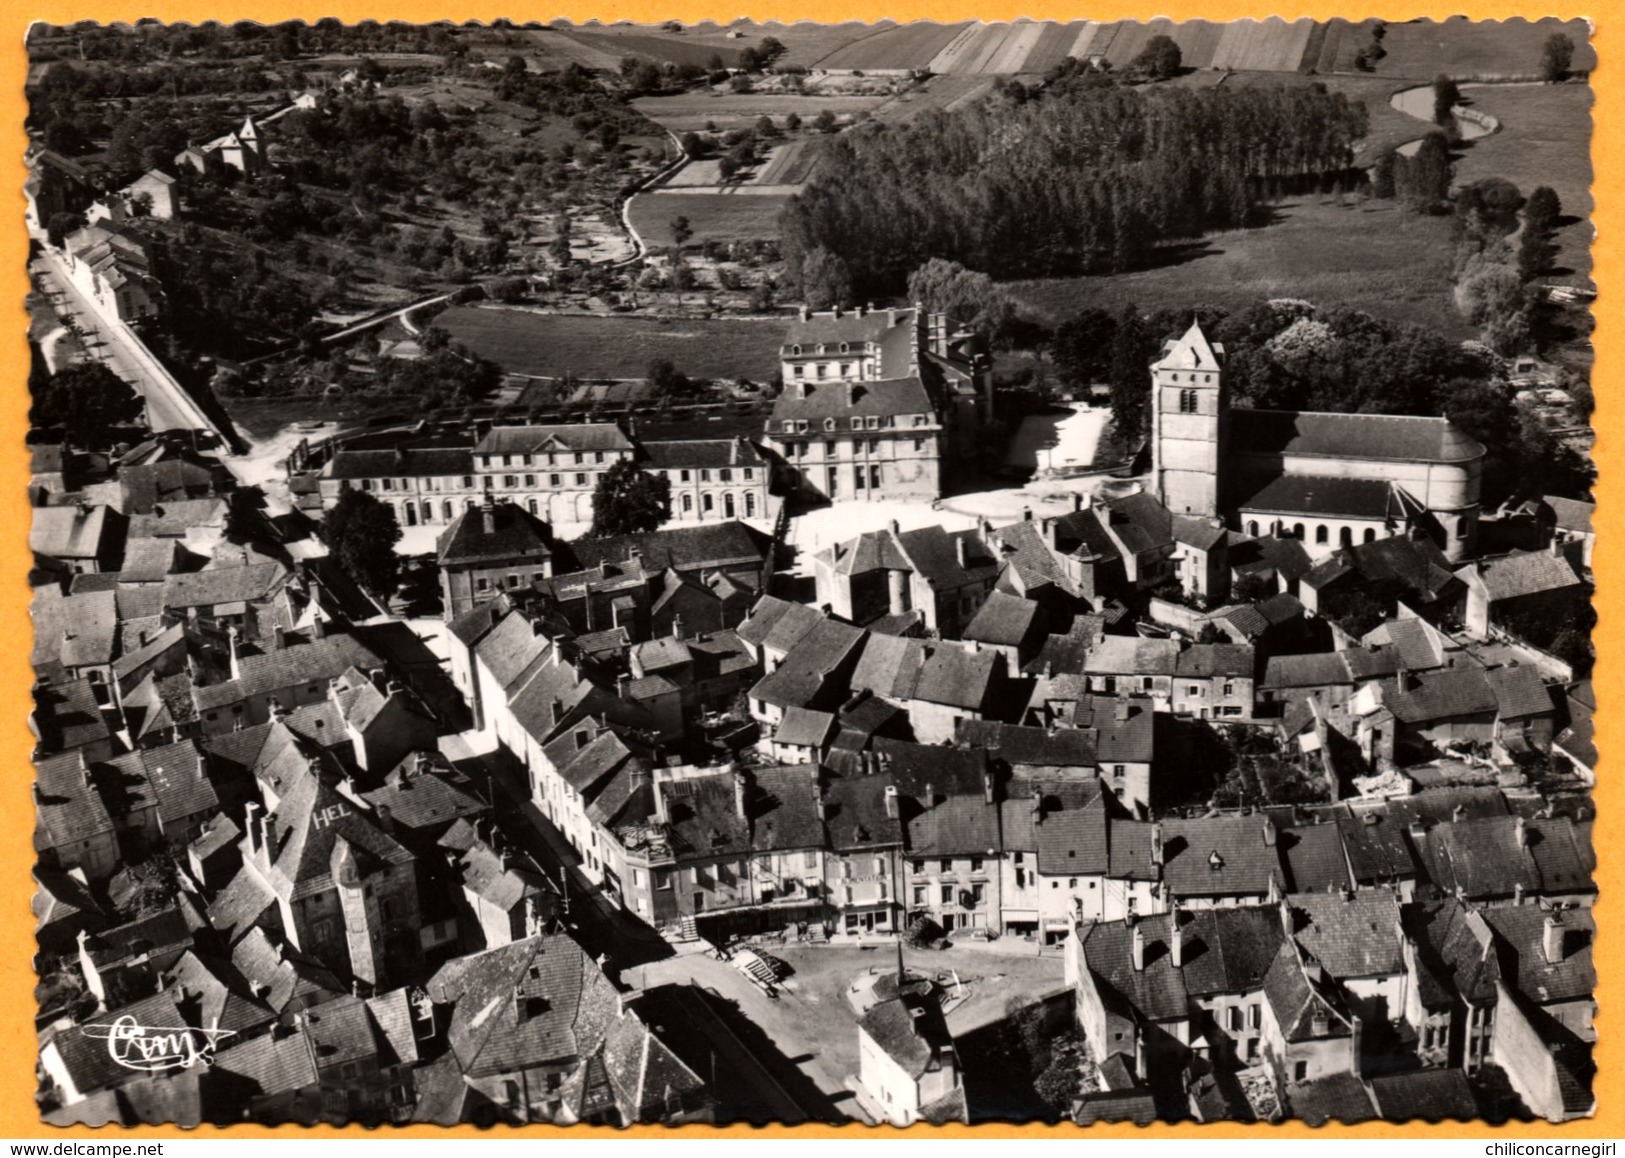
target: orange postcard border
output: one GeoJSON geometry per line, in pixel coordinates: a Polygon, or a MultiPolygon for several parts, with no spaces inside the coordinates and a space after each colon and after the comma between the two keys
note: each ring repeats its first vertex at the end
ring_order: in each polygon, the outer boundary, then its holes
{"type": "MultiPolygon", "coordinates": [[[[338,0],[322,8],[286,0],[148,0],[139,7],[110,0],[44,0],[35,4],[7,4],[0,16],[0,38],[13,45],[0,56],[0,184],[10,187],[10,226],[0,231],[0,281],[12,302],[11,324],[0,329],[0,355],[14,385],[0,397],[0,522],[12,539],[10,578],[0,590],[0,659],[8,676],[0,686],[5,725],[0,731],[0,766],[8,769],[0,813],[16,830],[0,844],[0,879],[7,902],[0,910],[0,941],[11,948],[0,957],[0,1057],[12,1059],[0,1074],[0,1137],[65,1139],[119,1136],[158,1138],[412,1137],[575,1137],[583,1133],[648,1138],[676,1137],[670,1128],[451,1127],[357,1128],[237,1125],[226,1127],[51,1127],[41,1123],[35,1102],[31,890],[32,830],[29,640],[27,456],[24,452],[27,405],[26,233],[23,227],[25,33],[30,22],[127,21],[148,17],[174,22],[305,19],[528,20],[728,21],[742,17],[783,21],[1080,19],[1334,17],[1408,19],[1589,17],[1600,64],[1593,74],[1593,127],[1596,320],[1597,533],[1599,745],[1603,752],[1595,833],[1600,891],[1597,1115],[1590,1120],[1497,1127],[1475,1122],[1307,1126],[1299,1121],[1267,1126],[1232,1123],[1089,1127],[995,1124],[914,1128],[947,1138],[1212,1138],[1569,1137],[1625,1136],[1625,1030],[1613,1020],[1625,954],[1615,957],[1614,890],[1625,883],[1625,850],[1615,853],[1625,796],[1608,784],[1616,744],[1625,743],[1625,720],[1614,719],[1624,684],[1611,649],[1625,646],[1619,607],[1625,596],[1625,521],[1618,511],[1617,438],[1625,433],[1625,406],[1602,387],[1625,361],[1612,275],[1619,270],[1625,215],[1625,142],[1603,129],[1625,115],[1625,90],[1610,61],[1608,34],[1625,22],[1611,18],[1612,0],[1597,12],[1543,9],[1496,0],[1452,0],[1399,7],[1301,0],[1290,10],[1272,10],[1259,0],[1094,0],[1086,8],[1053,0],[826,0],[755,0],[730,6],[689,0],[573,0],[554,9],[469,4],[464,0],[338,0]]],[[[682,1136],[788,1137],[905,1136],[889,1126],[682,1127],[682,1136]]]]}

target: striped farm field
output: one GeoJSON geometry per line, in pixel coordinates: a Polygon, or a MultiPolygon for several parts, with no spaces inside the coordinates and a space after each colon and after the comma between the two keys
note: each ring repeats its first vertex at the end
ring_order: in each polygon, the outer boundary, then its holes
{"type": "Polygon", "coordinates": [[[1080,22],[1057,24],[1046,22],[1041,27],[1041,34],[1028,53],[1020,71],[1028,73],[1043,74],[1058,66],[1067,58],[1078,39],[1084,24],[1080,22]]]}
{"type": "Polygon", "coordinates": [[[886,30],[844,46],[818,62],[816,68],[841,71],[859,70],[914,70],[927,68],[935,57],[966,28],[975,26],[969,23],[941,24],[933,22],[915,22],[886,30]]]}
{"type": "Polygon", "coordinates": [[[1303,58],[1315,23],[1306,17],[1290,23],[1275,16],[1261,21],[1241,20],[1226,24],[1212,63],[1213,67],[1244,71],[1296,72],[1303,58]]]}
{"type": "Polygon", "coordinates": [[[803,138],[775,147],[771,152],[769,158],[752,180],[753,184],[778,186],[803,184],[809,180],[817,166],[822,146],[821,138],[803,138]]]}

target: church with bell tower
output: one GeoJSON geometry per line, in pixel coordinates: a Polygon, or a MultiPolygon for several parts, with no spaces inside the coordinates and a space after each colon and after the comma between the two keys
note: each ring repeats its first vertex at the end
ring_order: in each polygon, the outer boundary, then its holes
{"type": "Polygon", "coordinates": [[[1229,418],[1228,396],[1223,383],[1223,346],[1211,343],[1195,322],[1181,339],[1165,343],[1160,357],[1152,366],[1152,487],[1170,513],[1212,518],[1224,516],[1220,466],[1229,418]]]}
{"type": "Polygon", "coordinates": [[[1311,557],[1397,535],[1426,537],[1453,563],[1471,555],[1476,546],[1480,484],[1485,448],[1446,418],[1356,413],[1261,410],[1230,406],[1224,375],[1225,351],[1194,322],[1180,339],[1167,341],[1151,367],[1151,474],[1147,486],[1171,514],[1219,520],[1249,536],[1299,539],[1311,557]]]}

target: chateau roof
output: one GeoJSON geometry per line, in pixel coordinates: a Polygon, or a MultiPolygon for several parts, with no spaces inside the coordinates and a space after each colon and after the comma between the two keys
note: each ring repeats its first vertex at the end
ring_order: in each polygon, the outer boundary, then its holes
{"type": "Polygon", "coordinates": [[[617,425],[609,423],[544,426],[498,426],[492,428],[473,450],[477,454],[525,454],[544,453],[550,450],[576,451],[631,450],[634,444],[617,425]]]}
{"type": "MultiPolygon", "coordinates": [[[[775,402],[770,423],[780,423],[788,419],[821,420],[827,418],[843,419],[854,416],[893,416],[907,414],[934,415],[934,409],[924,385],[916,375],[904,378],[861,382],[832,381],[790,384],[775,402]],[[805,397],[798,397],[796,393],[798,386],[805,388],[805,397]],[[848,387],[852,393],[848,402],[848,387]]],[[[769,433],[780,433],[770,425],[769,433]]]]}
{"type": "Polygon", "coordinates": [[[1272,480],[1237,505],[1239,510],[1276,514],[1338,516],[1375,520],[1397,512],[1398,503],[1392,483],[1380,480],[1284,475],[1272,480]]]}

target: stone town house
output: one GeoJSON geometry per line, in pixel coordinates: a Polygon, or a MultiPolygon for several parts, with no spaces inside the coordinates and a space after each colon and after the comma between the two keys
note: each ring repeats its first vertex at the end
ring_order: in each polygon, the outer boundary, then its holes
{"type": "Polygon", "coordinates": [[[978,433],[991,421],[991,365],[976,336],[949,333],[946,318],[916,308],[806,314],[792,324],[781,349],[781,370],[785,386],[765,427],[765,444],[785,463],[791,486],[829,499],[934,498],[941,494],[943,459],[972,450],[978,433]]]}

